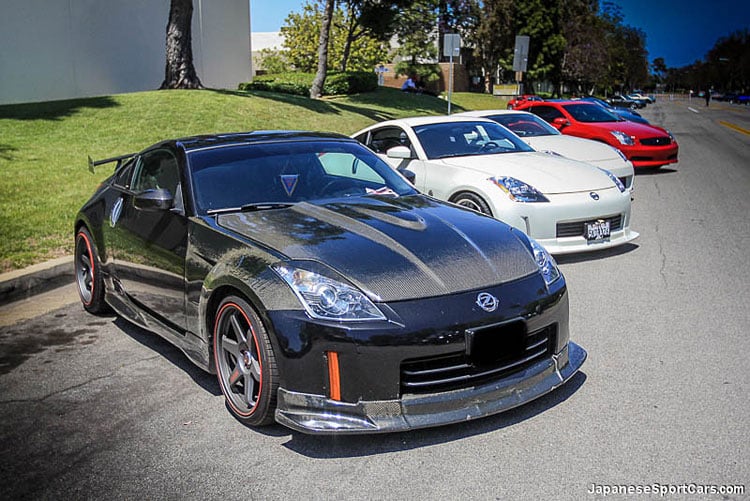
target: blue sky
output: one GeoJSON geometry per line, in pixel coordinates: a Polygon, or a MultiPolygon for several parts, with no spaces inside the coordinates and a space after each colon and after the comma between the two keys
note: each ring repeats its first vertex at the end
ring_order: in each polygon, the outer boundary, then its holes
{"type": "MultiPolygon", "coordinates": [[[[668,67],[681,67],[702,59],[719,38],[739,29],[750,28],[750,11],[745,0],[714,0],[710,1],[686,0],[614,0],[622,9],[625,24],[642,29],[646,33],[649,58],[663,57],[668,67]]],[[[301,11],[304,0],[250,0],[251,10],[251,29],[258,32],[278,31],[290,11],[301,11]]]]}

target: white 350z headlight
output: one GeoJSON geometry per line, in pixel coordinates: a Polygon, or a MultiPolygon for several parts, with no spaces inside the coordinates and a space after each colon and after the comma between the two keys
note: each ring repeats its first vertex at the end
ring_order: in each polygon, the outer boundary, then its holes
{"type": "Polygon", "coordinates": [[[561,277],[561,274],[554,259],[545,248],[533,239],[529,237],[529,242],[533,252],[534,259],[545,281],[548,286],[561,277]]]}
{"type": "Polygon", "coordinates": [[[366,295],[353,286],[329,278],[317,273],[284,264],[275,264],[271,268],[278,273],[292,289],[310,316],[319,319],[346,321],[383,320],[386,318],[366,295]]]}
{"type": "Polygon", "coordinates": [[[538,202],[550,202],[539,190],[528,184],[515,178],[507,176],[496,176],[488,179],[507,194],[512,201],[519,202],[531,203],[538,202]]]}

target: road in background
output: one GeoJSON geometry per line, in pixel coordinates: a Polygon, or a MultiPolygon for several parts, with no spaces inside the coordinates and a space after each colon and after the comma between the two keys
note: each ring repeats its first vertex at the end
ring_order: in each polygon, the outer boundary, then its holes
{"type": "MultiPolygon", "coordinates": [[[[750,133],[750,109],[724,104],[661,100],[644,111],[647,118],[670,129],[680,144],[680,163],[661,170],[637,173],[631,227],[642,235],[633,245],[594,254],[561,258],[561,267],[570,285],[571,337],[590,353],[581,373],[558,390],[534,402],[498,416],[441,428],[378,436],[318,437],[299,434],[277,425],[258,430],[241,426],[226,410],[215,378],[202,372],[166,342],[113,316],[97,317],[84,313],[69,287],[56,293],[64,307],[0,327],[0,498],[52,498],[331,499],[593,499],[596,486],[658,484],[663,486],[745,484],[745,495],[730,494],[723,499],[749,499],[750,459],[747,430],[750,424],[750,383],[746,375],[750,340],[750,282],[746,263],[750,246],[750,133]]],[[[722,499],[721,495],[693,495],[682,493],[662,499],[722,499]]]]}

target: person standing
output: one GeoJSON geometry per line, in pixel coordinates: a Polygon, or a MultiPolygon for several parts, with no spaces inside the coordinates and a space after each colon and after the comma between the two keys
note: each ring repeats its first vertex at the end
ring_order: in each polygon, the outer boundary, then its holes
{"type": "Polygon", "coordinates": [[[710,88],[707,88],[705,92],[705,96],[706,106],[707,108],[709,106],[711,93],[710,88]]]}

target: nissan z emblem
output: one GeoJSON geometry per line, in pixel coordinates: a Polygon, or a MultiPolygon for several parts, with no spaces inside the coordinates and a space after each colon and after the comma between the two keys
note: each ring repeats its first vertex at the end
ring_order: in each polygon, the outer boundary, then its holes
{"type": "Polygon", "coordinates": [[[496,310],[499,304],[499,301],[496,297],[489,293],[484,292],[477,295],[476,304],[486,312],[492,312],[496,310]]]}

